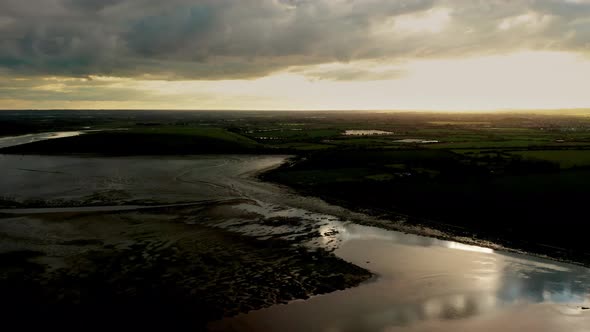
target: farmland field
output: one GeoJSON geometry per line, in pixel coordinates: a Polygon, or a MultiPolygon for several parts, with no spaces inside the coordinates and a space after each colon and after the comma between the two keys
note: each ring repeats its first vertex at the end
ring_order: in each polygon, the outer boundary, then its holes
{"type": "Polygon", "coordinates": [[[585,167],[590,166],[590,150],[542,150],[536,151],[524,151],[510,152],[513,154],[521,156],[526,159],[532,159],[543,160],[558,163],[562,168],[585,167]]]}

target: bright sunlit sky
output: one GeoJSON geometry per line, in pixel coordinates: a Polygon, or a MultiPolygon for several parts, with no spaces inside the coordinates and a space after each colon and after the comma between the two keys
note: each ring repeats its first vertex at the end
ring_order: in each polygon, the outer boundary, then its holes
{"type": "Polygon", "coordinates": [[[590,108],[590,0],[234,0],[3,0],[0,4],[0,109],[54,108],[183,109],[289,109],[470,110],[590,108]]]}

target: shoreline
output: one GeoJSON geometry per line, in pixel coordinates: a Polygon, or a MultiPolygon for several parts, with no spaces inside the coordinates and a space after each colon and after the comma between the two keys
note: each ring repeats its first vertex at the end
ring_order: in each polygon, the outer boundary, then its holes
{"type": "Polygon", "coordinates": [[[472,231],[465,227],[428,220],[397,212],[374,207],[360,207],[352,202],[325,194],[318,194],[310,190],[295,187],[272,179],[272,173],[294,160],[287,160],[282,165],[257,175],[258,180],[276,185],[285,190],[289,190],[299,195],[315,197],[329,204],[341,207],[350,211],[370,216],[372,220],[364,219],[358,219],[353,222],[364,225],[443,240],[452,241],[503,251],[534,256],[538,257],[585,267],[590,267],[590,254],[585,253],[577,254],[572,250],[538,243],[527,243],[521,240],[513,239],[501,239],[498,234],[484,233],[480,231],[472,231]]]}

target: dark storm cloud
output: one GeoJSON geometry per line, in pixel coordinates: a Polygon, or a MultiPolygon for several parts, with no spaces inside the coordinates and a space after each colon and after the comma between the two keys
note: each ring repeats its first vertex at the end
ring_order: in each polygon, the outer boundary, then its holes
{"type": "Polygon", "coordinates": [[[0,103],[4,100],[50,101],[125,101],[132,99],[152,100],[156,97],[142,90],[119,86],[108,80],[96,80],[88,78],[76,78],[62,79],[53,77],[41,79],[28,77],[11,77],[0,75],[0,103]]]}
{"type": "Polygon", "coordinates": [[[394,69],[382,70],[384,69],[375,70],[371,70],[355,68],[351,68],[343,67],[345,68],[323,69],[315,69],[300,72],[309,78],[322,80],[343,81],[370,81],[387,80],[399,78],[406,74],[403,70],[394,69]]]}
{"type": "Polygon", "coordinates": [[[106,8],[117,4],[120,0],[65,0],[63,3],[65,7],[71,8],[72,9],[76,9],[88,12],[93,12],[100,11],[106,8]]]}
{"type": "MultiPolygon", "coordinates": [[[[257,77],[292,66],[369,59],[395,59],[411,57],[439,57],[503,51],[522,48],[583,51],[589,48],[590,24],[585,18],[590,14],[590,4],[586,1],[516,0],[198,0],[3,0],[0,4],[0,68],[19,75],[48,75],[71,76],[104,75],[136,77],[211,79],[257,77]],[[450,20],[444,30],[436,33],[406,33],[394,30],[388,33],[374,34],[375,30],[392,22],[400,15],[424,13],[434,7],[449,9],[450,20]],[[503,32],[497,28],[502,22],[523,15],[531,15],[534,21],[516,24],[503,32]]],[[[341,74],[328,73],[326,79],[362,79],[364,75],[349,71],[341,74]]]]}
{"type": "Polygon", "coordinates": [[[147,101],[158,100],[153,95],[133,89],[103,87],[99,89],[91,88],[80,88],[69,91],[64,91],[28,90],[0,89],[0,101],[5,100],[16,100],[39,101],[45,102],[48,101],[119,101],[138,100],[147,101]]]}

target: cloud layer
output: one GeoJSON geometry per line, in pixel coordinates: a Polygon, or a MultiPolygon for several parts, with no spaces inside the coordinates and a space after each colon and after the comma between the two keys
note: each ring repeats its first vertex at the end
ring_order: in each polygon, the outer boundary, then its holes
{"type": "MultiPolygon", "coordinates": [[[[277,71],[325,63],[361,61],[382,61],[390,63],[416,58],[436,58],[499,53],[523,49],[568,51],[586,53],[590,48],[590,2],[579,0],[340,0],[30,0],[3,0],[0,4],[0,71],[11,77],[42,76],[46,75],[80,77],[95,75],[125,77],[210,80],[216,79],[255,78],[277,71]]],[[[320,69],[309,73],[314,78],[334,80],[379,79],[380,74],[363,72],[358,69],[343,68],[340,72],[320,69]]],[[[400,73],[391,71],[392,77],[400,73]]]]}

